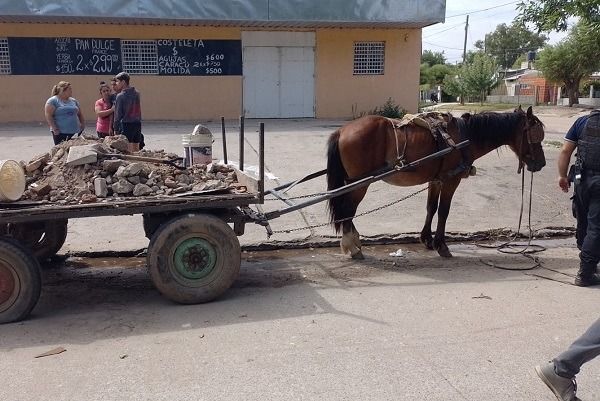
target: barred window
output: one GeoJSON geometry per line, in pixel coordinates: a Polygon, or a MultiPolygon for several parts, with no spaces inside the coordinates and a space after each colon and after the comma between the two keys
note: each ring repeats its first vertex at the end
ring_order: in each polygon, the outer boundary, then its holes
{"type": "Polygon", "coordinates": [[[385,42],[354,42],[354,64],[353,75],[384,75],[384,69],[385,42]]]}
{"type": "Polygon", "coordinates": [[[121,46],[123,67],[123,71],[133,74],[158,74],[158,63],[157,42],[154,40],[121,40],[121,46]]]}
{"type": "Polygon", "coordinates": [[[6,75],[11,74],[11,67],[9,53],[8,40],[5,38],[0,38],[0,74],[6,75]]]}

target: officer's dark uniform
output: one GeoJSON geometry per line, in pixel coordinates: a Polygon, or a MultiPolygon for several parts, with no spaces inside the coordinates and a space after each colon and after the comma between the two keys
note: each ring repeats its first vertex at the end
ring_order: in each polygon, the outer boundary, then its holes
{"type": "Polygon", "coordinates": [[[574,203],[577,220],[577,244],[580,251],[580,267],[575,284],[584,285],[600,284],[600,276],[596,271],[600,258],[600,110],[594,110],[587,116],[582,117],[577,120],[566,135],[565,140],[577,143],[576,175],[574,193],[574,203]]]}

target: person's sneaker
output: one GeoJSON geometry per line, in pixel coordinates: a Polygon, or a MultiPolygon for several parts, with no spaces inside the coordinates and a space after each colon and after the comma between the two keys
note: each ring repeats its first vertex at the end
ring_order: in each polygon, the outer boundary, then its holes
{"type": "Polygon", "coordinates": [[[560,376],[555,373],[553,361],[543,366],[536,366],[535,369],[537,374],[540,378],[550,389],[555,395],[558,401],[582,401],[576,397],[576,393],[577,387],[575,379],[571,379],[560,376]]]}
{"type": "Polygon", "coordinates": [[[574,283],[576,286],[584,287],[591,286],[600,285],[600,274],[596,273],[595,273],[591,275],[583,275],[579,273],[578,273],[575,278],[574,283]]]}

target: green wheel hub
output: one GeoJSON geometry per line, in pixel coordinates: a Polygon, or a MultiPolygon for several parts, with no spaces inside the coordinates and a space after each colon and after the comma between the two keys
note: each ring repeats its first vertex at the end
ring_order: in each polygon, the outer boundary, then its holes
{"type": "Polygon", "coordinates": [[[201,280],[210,274],[213,270],[216,264],[217,257],[215,247],[209,242],[201,238],[194,237],[183,240],[176,248],[173,257],[175,271],[180,277],[186,281],[190,281],[201,280]]]}

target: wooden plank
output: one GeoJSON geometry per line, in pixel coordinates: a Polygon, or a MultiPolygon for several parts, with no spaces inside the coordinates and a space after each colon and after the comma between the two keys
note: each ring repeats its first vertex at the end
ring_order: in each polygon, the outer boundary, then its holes
{"type": "Polygon", "coordinates": [[[13,203],[10,208],[0,208],[0,224],[56,219],[127,215],[150,213],[157,213],[177,211],[188,211],[206,209],[231,209],[260,202],[256,194],[242,193],[244,194],[230,194],[203,196],[195,196],[175,198],[170,197],[117,200],[110,202],[93,203],[89,204],[64,205],[48,204],[34,205],[28,204],[25,208],[15,209],[13,203]]]}

